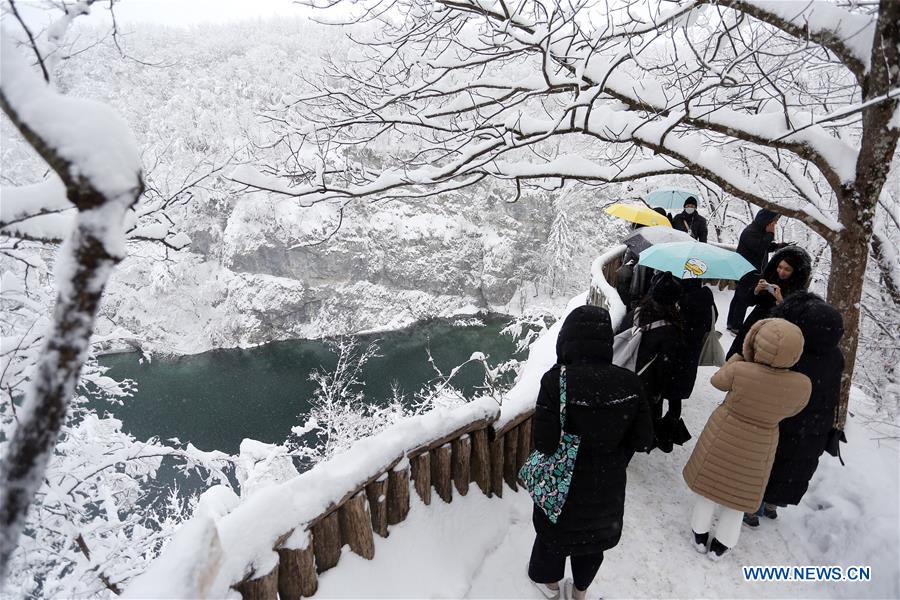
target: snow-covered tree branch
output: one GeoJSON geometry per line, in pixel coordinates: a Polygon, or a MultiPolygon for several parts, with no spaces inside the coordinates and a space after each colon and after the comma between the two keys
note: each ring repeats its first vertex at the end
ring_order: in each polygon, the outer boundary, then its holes
{"type": "MultiPolygon", "coordinates": [[[[140,159],[133,136],[122,120],[106,106],[92,101],[69,98],[58,93],[47,79],[34,70],[8,30],[2,36],[2,71],[0,75],[0,108],[62,183],[51,186],[52,192],[64,188],[66,200],[77,209],[72,230],[56,263],[56,277],[58,292],[54,311],[39,359],[28,386],[25,399],[0,466],[0,578],[5,578],[30,506],[42,482],[82,368],[103,290],[114,265],[124,258],[124,220],[143,191],[140,159]]],[[[32,214],[60,209],[60,198],[45,187],[30,197],[32,214]]],[[[73,18],[89,5],[83,2],[78,11],[66,13],[52,35],[61,37],[73,18]]]]}
{"type": "MultiPolygon", "coordinates": [[[[727,194],[802,221],[827,242],[831,256],[827,296],[843,314],[848,331],[842,343],[848,362],[843,391],[847,400],[858,340],[859,304],[869,252],[881,253],[873,216],[900,136],[900,73],[898,55],[900,4],[889,0],[846,8],[827,1],[689,0],[678,2],[630,2],[604,7],[585,2],[525,1],[512,6],[502,0],[394,0],[387,9],[383,2],[353,3],[351,22],[378,22],[379,32],[358,35],[361,57],[331,66],[319,78],[316,92],[302,95],[268,116],[279,144],[291,150],[284,162],[237,170],[231,178],[251,187],[298,198],[301,203],[345,202],[349,199],[412,197],[468,187],[488,177],[510,182],[510,200],[518,198],[522,187],[547,179],[618,183],[658,175],[688,174],[727,194]],[[560,153],[560,139],[577,152],[560,153]],[[389,157],[377,166],[370,159],[372,155],[389,157]]],[[[846,402],[836,416],[836,426],[844,426],[846,402]]]]}

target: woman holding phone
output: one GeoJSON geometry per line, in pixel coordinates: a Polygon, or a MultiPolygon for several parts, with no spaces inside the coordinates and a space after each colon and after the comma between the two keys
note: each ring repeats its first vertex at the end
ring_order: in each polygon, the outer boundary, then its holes
{"type": "Polygon", "coordinates": [[[812,259],[806,251],[796,246],[787,246],[774,253],[763,271],[763,278],[758,280],[748,304],[754,307],[743,323],[727,354],[728,358],[741,351],[747,331],[757,322],[769,316],[772,309],[783,302],[786,297],[793,293],[807,289],[811,277],[812,259]]]}

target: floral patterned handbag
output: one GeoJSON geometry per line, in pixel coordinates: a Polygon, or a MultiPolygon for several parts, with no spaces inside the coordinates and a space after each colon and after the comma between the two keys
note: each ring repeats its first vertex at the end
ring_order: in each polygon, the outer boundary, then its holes
{"type": "Polygon", "coordinates": [[[563,431],[566,413],[566,373],[565,366],[561,366],[560,375],[560,443],[554,454],[546,455],[537,450],[533,451],[520,470],[518,475],[536,505],[544,511],[551,523],[556,523],[561,513],[569,491],[576,458],[580,443],[580,437],[563,431]]]}

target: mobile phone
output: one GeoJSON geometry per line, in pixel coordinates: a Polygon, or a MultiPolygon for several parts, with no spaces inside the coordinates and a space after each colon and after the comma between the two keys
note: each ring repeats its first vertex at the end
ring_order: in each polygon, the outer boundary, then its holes
{"type": "Polygon", "coordinates": [[[766,288],[769,293],[773,295],[775,295],[775,290],[776,286],[772,284],[766,284],[766,288]]]}

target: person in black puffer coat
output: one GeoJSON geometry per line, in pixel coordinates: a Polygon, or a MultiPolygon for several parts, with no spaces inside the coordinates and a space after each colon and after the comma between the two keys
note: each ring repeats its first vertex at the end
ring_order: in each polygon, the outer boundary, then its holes
{"type": "Polygon", "coordinates": [[[576,597],[583,597],[601,564],[604,552],[616,546],[622,533],[627,464],[634,452],[647,450],[652,442],[652,427],[647,400],[638,377],[628,370],[612,365],[613,334],[609,312],[596,306],[581,306],[572,311],[564,322],[557,340],[557,362],[542,378],[534,415],[533,439],[536,449],[545,454],[553,454],[557,449],[561,433],[559,419],[560,365],[566,365],[567,399],[566,432],[582,436],[568,495],[557,523],[553,524],[538,506],[534,506],[533,519],[536,535],[529,566],[529,577],[538,584],[549,584],[554,590],[563,577],[566,557],[571,557],[576,597]]]}
{"type": "Polygon", "coordinates": [[[738,281],[729,309],[727,317],[727,326],[729,330],[735,331],[739,330],[746,315],[747,306],[760,275],[768,261],[769,253],[787,246],[787,243],[774,243],[775,227],[781,215],[766,209],[760,209],[755,216],[754,220],[742,231],[736,251],[750,263],[755,270],[747,274],[738,281]]]}
{"type": "Polygon", "coordinates": [[[750,305],[754,307],[740,328],[726,356],[728,358],[742,351],[744,339],[748,331],[757,321],[769,317],[771,311],[793,293],[806,290],[809,284],[812,271],[812,259],[806,251],[796,246],[787,246],[773,254],[763,272],[763,278],[758,280],[749,301],[750,305]],[[776,285],[775,293],[768,291],[767,284],[776,285]]]}
{"type": "Polygon", "coordinates": [[[801,412],[782,421],[779,426],[779,440],[774,463],[764,496],[764,501],[768,506],[765,515],[775,519],[775,506],[797,505],[807,491],[809,483],[817,468],[819,458],[824,451],[833,425],[835,412],[840,396],[840,382],[844,366],[844,357],[837,345],[844,334],[843,320],[839,312],[815,293],[801,291],[793,294],[771,312],[772,316],[784,319],[798,326],[803,334],[804,344],[802,358],[790,369],[808,376],[812,383],[812,391],[808,404],[801,412]]]}

